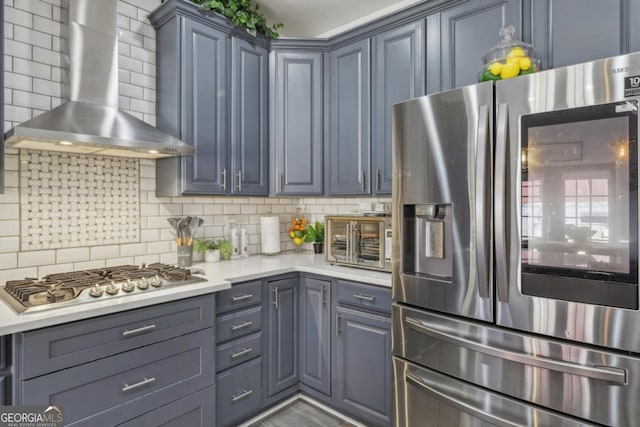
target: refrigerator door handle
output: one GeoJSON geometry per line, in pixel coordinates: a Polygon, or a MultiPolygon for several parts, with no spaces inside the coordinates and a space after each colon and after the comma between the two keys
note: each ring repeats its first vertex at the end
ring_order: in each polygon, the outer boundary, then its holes
{"type": "Polygon", "coordinates": [[[608,366],[590,366],[521,353],[495,347],[443,332],[439,331],[420,321],[409,317],[405,317],[405,321],[407,325],[418,332],[425,334],[442,341],[484,354],[506,360],[530,366],[593,379],[601,380],[623,385],[627,384],[627,369],[608,366]]]}
{"type": "Polygon", "coordinates": [[[506,195],[507,187],[506,181],[508,158],[507,152],[508,126],[508,104],[498,104],[497,109],[496,142],[495,171],[496,169],[495,186],[495,204],[494,208],[495,222],[496,279],[497,285],[497,299],[501,302],[508,302],[509,298],[508,265],[506,233],[507,222],[506,221],[507,215],[505,211],[507,208],[506,195]]]}
{"type": "Polygon", "coordinates": [[[466,413],[480,419],[500,426],[515,427],[521,426],[521,424],[510,421],[495,414],[492,414],[479,408],[469,404],[449,394],[440,391],[436,388],[438,384],[429,384],[420,376],[408,370],[405,375],[406,381],[436,396],[446,402],[466,413]]]}
{"type": "Polygon", "coordinates": [[[487,191],[486,176],[487,155],[489,134],[489,114],[487,105],[482,105],[479,109],[479,122],[477,134],[476,169],[475,183],[476,195],[475,205],[476,251],[476,260],[479,296],[487,299],[490,295],[490,286],[488,274],[487,245],[488,236],[486,232],[487,226],[487,222],[486,195],[487,191]]]}

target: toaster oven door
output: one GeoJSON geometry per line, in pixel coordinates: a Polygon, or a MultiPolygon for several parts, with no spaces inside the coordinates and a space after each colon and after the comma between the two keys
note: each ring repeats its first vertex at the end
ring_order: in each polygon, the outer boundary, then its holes
{"type": "Polygon", "coordinates": [[[360,266],[379,269],[385,268],[385,226],[383,221],[372,220],[368,221],[362,220],[354,221],[353,231],[354,229],[354,247],[355,263],[360,266]]]}
{"type": "Polygon", "coordinates": [[[353,252],[354,248],[354,221],[347,219],[331,218],[327,220],[327,227],[326,231],[327,239],[327,259],[329,262],[348,263],[355,263],[353,252]]]}

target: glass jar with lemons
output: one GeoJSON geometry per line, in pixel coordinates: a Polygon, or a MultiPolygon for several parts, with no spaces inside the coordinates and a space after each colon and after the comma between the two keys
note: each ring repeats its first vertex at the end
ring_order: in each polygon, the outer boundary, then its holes
{"type": "Polygon", "coordinates": [[[300,251],[307,235],[306,229],[307,221],[302,213],[302,209],[298,207],[296,210],[296,215],[292,218],[291,223],[289,229],[289,236],[294,244],[297,251],[300,251]]]}
{"type": "Polygon", "coordinates": [[[482,57],[483,65],[478,73],[478,81],[486,81],[506,79],[515,77],[520,75],[529,74],[540,70],[540,60],[536,58],[533,47],[526,43],[514,39],[515,29],[514,25],[506,25],[500,29],[500,41],[482,57]]]}

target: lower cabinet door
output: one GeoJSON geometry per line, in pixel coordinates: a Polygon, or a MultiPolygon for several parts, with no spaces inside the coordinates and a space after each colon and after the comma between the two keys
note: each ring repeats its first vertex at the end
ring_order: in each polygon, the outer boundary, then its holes
{"type": "Polygon", "coordinates": [[[268,285],[269,294],[268,315],[268,361],[267,366],[268,398],[298,384],[299,380],[298,357],[299,346],[298,285],[298,277],[271,281],[268,285]]]}
{"type": "Polygon", "coordinates": [[[158,426],[169,427],[209,427],[215,425],[215,391],[215,387],[212,386],[207,388],[166,405],[120,425],[120,427],[154,427],[158,426]]]}
{"type": "Polygon", "coordinates": [[[338,306],[336,312],[336,334],[334,362],[334,394],[338,407],[347,413],[363,420],[367,425],[390,426],[392,378],[390,318],[349,309],[338,306]]]}
{"type": "Polygon", "coordinates": [[[217,376],[217,389],[218,389],[216,402],[217,406],[217,427],[234,426],[236,422],[248,417],[260,409],[262,402],[262,357],[259,358],[226,371],[217,376]]]}
{"type": "Polygon", "coordinates": [[[11,384],[11,375],[0,375],[0,406],[9,405],[11,400],[9,396],[9,388],[11,384]]]}
{"type": "Polygon", "coordinates": [[[303,277],[300,283],[300,317],[301,337],[300,360],[300,382],[305,385],[330,396],[331,389],[330,374],[331,344],[331,320],[330,316],[331,298],[331,281],[321,280],[313,278],[303,277]]]}
{"type": "Polygon", "coordinates": [[[56,372],[22,382],[21,405],[56,405],[62,408],[65,425],[83,426],[116,425],[170,403],[181,397],[211,386],[215,377],[213,328],[203,330],[56,372]]]}

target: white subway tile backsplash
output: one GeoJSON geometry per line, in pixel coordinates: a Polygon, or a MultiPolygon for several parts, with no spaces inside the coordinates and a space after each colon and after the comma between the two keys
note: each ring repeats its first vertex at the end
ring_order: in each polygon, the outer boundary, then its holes
{"type": "Polygon", "coordinates": [[[66,64],[63,56],[61,52],[53,51],[55,50],[45,49],[40,47],[34,46],[33,49],[33,60],[39,62],[57,67],[61,67],[66,64]]]}
{"type": "Polygon", "coordinates": [[[38,31],[57,36],[61,37],[66,35],[69,33],[67,25],[63,23],[52,20],[51,17],[43,17],[34,15],[34,26],[38,31]]]}
{"type": "Polygon", "coordinates": [[[33,0],[23,1],[19,1],[15,2],[14,7],[31,13],[35,15],[51,18],[53,13],[51,4],[44,2],[40,0],[33,0]]]}
{"type": "Polygon", "coordinates": [[[25,107],[36,108],[44,110],[48,110],[51,109],[51,99],[49,96],[28,92],[17,90],[13,90],[13,101],[14,105],[25,107]]]}
{"type": "MultiPolygon", "coordinates": [[[[4,21],[27,28],[33,26],[33,15],[23,10],[18,9],[13,7],[9,7],[5,5],[4,12],[4,21]]],[[[29,1],[19,0],[18,3],[29,3],[29,1]]]]}
{"type": "Polygon", "coordinates": [[[147,252],[147,243],[137,243],[135,244],[124,244],[120,246],[120,255],[124,257],[125,256],[136,256],[145,255],[147,252]]]}
{"type": "Polygon", "coordinates": [[[13,56],[22,58],[28,60],[32,60],[32,46],[29,44],[10,39],[6,39],[4,44],[5,54],[13,56]]]}
{"type": "Polygon", "coordinates": [[[134,264],[139,265],[143,264],[144,263],[148,265],[149,264],[156,263],[160,262],[160,255],[158,254],[154,254],[152,255],[143,255],[134,257],[134,264]]]}
{"type": "Polygon", "coordinates": [[[25,267],[29,267],[56,263],[56,254],[54,250],[46,250],[44,251],[34,251],[22,252],[18,254],[18,263],[21,268],[25,267]]]}
{"type": "Polygon", "coordinates": [[[90,259],[92,260],[105,259],[116,258],[120,256],[120,245],[108,245],[106,246],[95,246],[90,248],[90,259]]]}
{"type": "Polygon", "coordinates": [[[48,34],[33,29],[20,26],[14,26],[14,40],[26,43],[48,49],[52,49],[52,36],[48,34]]]}
{"type": "Polygon", "coordinates": [[[38,278],[42,278],[47,275],[53,274],[62,273],[73,271],[73,263],[68,263],[66,264],[56,264],[40,266],[38,268],[38,278]]]}
{"type": "Polygon", "coordinates": [[[35,93],[47,95],[54,97],[62,97],[62,84],[55,81],[41,79],[37,78],[33,78],[33,90],[35,93]]]}
{"type": "Polygon", "coordinates": [[[73,270],[75,271],[91,269],[103,268],[107,265],[106,264],[105,260],[93,260],[95,261],[91,261],[77,262],[73,264],[73,270]]]}
{"type": "Polygon", "coordinates": [[[18,267],[17,259],[17,255],[16,251],[11,253],[0,253],[0,270],[9,269],[13,269],[18,267]]]}
{"type": "Polygon", "coordinates": [[[79,248],[59,249],[56,252],[56,263],[71,263],[87,261],[90,259],[90,249],[87,247],[77,247],[79,248]]]}
{"type": "Polygon", "coordinates": [[[50,65],[40,63],[15,57],[9,57],[14,59],[12,60],[13,65],[12,70],[13,72],[28,75],[33,77],[37,77],[45,79],[51,79],[52,73],[52,69],[50,65]]]}
{"type": "Polygon", "coordinates": [[[0,270],[0,284],[4,284],[6,282],[10,280],[19,280],[29,277],[33,278],[38,277],[38,268],[34,267],[30,267],[26,268],[21,268],[4,270],[0,270]]]}
{"type": "Polygon", "coordinates": [[[11,105],[5,105],[5,119],[12,122],[21,123],[26,121],[32,118],[32,113],[30,108],[22,107],[11,105]]]}

